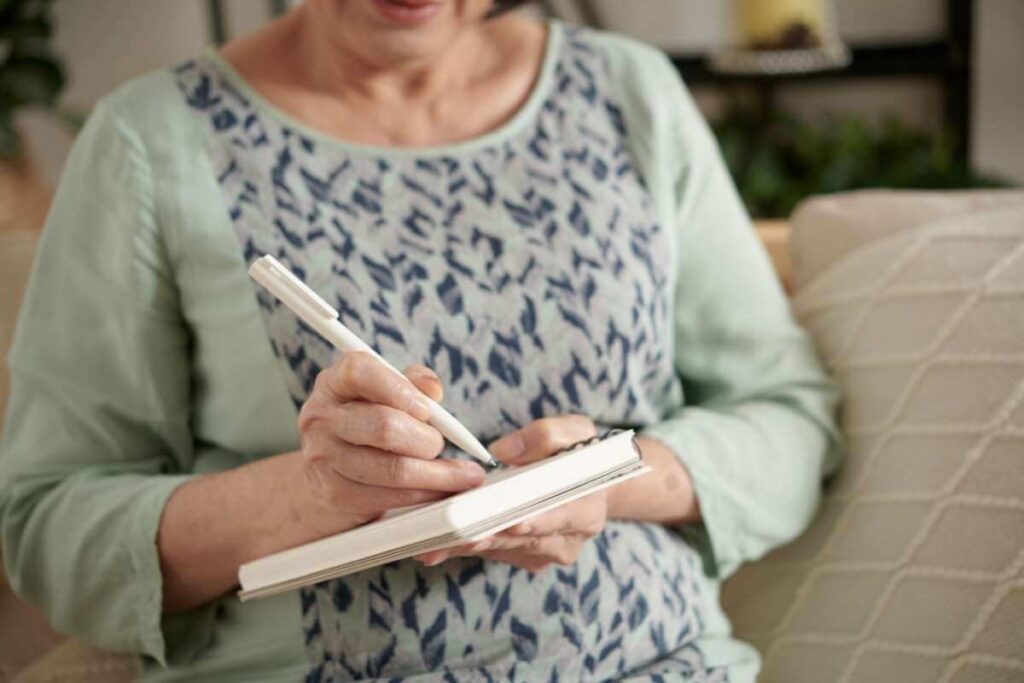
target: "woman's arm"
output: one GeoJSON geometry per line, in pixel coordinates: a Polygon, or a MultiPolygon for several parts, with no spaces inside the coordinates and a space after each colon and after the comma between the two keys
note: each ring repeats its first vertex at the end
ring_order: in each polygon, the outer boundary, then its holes
{"type": "MultiPolygon", "coordinates": [[[[612,518],[670,524],[684,524],[697,521],[700,514],[688,474],[677,457],[657,441],[641,437],[637,440],[646,461],[653,471],[645,475],[589,495],[532,518],[477,543],[425,553],[415,558],[429,565],[437,564],[452,556],[477,555],[504,562],[532,571],[538,571],[552,564],[568,565],[575,561],[586,542],[602,530],[607,519],[612,518]]],[[[568,446],[593,437],[598,432],[593,422],[583,415],[563,415],[535,420],[523,428],[505,435],[490,446],[491,453],[507,464],[519,466],[549,457],[568,446]]]]}
{"type": "MultiPolygon", "coordinates": [[[[0,458],[0,541],[11,587],[42,609],[55,629],[107,649],[145,654],[162,663],[189,657],[209,642],[216,610],[210,601],[233,587],[240,562],[365,522],[389,508],[419,502],[478,484],[484,473],[473,463],[432,460],[444,442],[424,421],[427,408],[418,405],[419,390],[359,354],[349,354],[322,374],[298,421],[302,452],[279,456],[222,474],[194,475],[191,334],[182,314],[172,261],[158,223],[146,147],[106,100],[98,106],[74,146],[44,232],[10,359],[12,387],[0,458]]],[[[439,397],[440,384],[431,372],[416,367],[406,372],[422,390],[439,397]]]]}
{"type": "Polygon", "coordinates": [[[717,571],[724,574],[801,533],[816,509],[822,476],[836,467],[841,449],[834,417],[838,392],[820,365],[810,338],[792,316],[787,299],[740,200],[712,134],[671,64],[659,53],[649,72],[659,75],[658,93],[666,112],[651,134],[674,193],[675,316],[674,337],[676,368],[682,380],[685,400],[661,421],[642,430],[641,435],[661,443],[685,465],[700,509],[706,545],[717,571]]]}
{"type": "Polygon", "coordinates": [[[9,359],[11,390],[0,458],[0,539],[8,575],[15,592],[41,608],[56,631],[75,635],[106,649],[145,653],[163,662],[178,645],[186,649],[208,636],[213,620],[213,610],[188,615],[187,640],[168,647],[162,633],[161,582],[155,538],[163,506],[173,490],[188,480],[195,454],[189,428],[190,402],[189,334],[180,314],[171,267],[154,215],[152,178],[144,147],[105,100],[98,105],[75,143],[48,216],[9,359]]]}
{"type": "Polygon", "coordinates": [[[442,396],[440,380],[424,366],[412,366],[404,372],[411,382],[399,378],[368,353],[347,353],[321,373],[299,416],[300,451],[264,459],[226,472],[196,478],[179,488],[169,499],[159,527],[158,542],[163,579],[163,610],[175,612],[204,604],[236,586],[238,566],[256,558],[364,524],[391,508],[421,503],[476,486],[483,481],[484,471],[474,462],[435,459],[443,447],[443,437],[425,422],[430,413],[420,391],[439,401],[442,396]]]}
{"type": "Polygon", "coordinates": [[[299,488],[302,466],[300,452],[295,452],[263,459],[225,472],[195,478],[175,490],[168,501],[161,519],[157,539],[162,577],[163,611],[176,612],[204,604],[228,591],[237,584],[238,566],[253,559],[316,538],[301,523],[291,496],[281,494],[299,488]]]}
{"type": "MultiPolygon", "coordinates": [[[[517,530],[529,538],[514,539],[516,528],[477,548],[459,548],[447,554],[475,552],[528,566],[574,559],[580,540],[596,533],[592,520],[608,517],[683,526],[700,541],[711,570],[723,575],[801,533],[816,509],[822,476],[837,467],[841,445],[834,419],[837,391],[817,360],[811,341],[795,320],[765,251],[757,238],[708,127],[667,58],[654,49],[609,34],[609,55],[637,156],[673,236],[675,366],[683,384],[685,403],[667,407],[663,419],[640,430],[639,442],[655,472],[557,510],[517,530]]],[[[544,425],[579,423],[573,417],[541,419],[519,431],[559,432],[544,425]]],[[[529,450],[533,459],[556,452],[543,443],[546,437],[539,437],[529,450]]],[[[497,457],[505,447],[521,438],[510,434],[491,447],[497,457]]],[[[436,552],[422,559],[434,563],[444,556],[436,552]]],[[[575,439],[587,437],[577,426],[575,439]]]]}
{"type": "MultiPolygon", "coordinates": [[[[636,439],[647,464],[652,468],[652,472],[607,489],[607,518],[644,521],[668,524],[682,524],[700,521],[700,511],[688,472],[676,455],[657,440],[640,436],[636,439]]],[[[522,465],[548,457],[566,446],[596,435],[596,427],[588,417],[580,415],[565,415],[536,420],[525,427],[508,434],[491,444],[490,451],[506,464],[522,465]]]]}
{"type": "Polygon", "coordinates": [[[700,521],[701,514],[689,473],[678,457],[664,445],[657,440],[640,436],[637,441],[646,462],[654,470],[650,474],[630,480],[609,489],[608,500],[608,518],[641,521],[673,525],[682,525],[700,521]]]}

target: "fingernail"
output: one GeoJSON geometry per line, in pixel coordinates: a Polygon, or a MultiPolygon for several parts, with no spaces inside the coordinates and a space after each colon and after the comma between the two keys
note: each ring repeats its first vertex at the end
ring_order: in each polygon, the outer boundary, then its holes
{"type": "Polygon", "coordinates": [[[511,529],[512,533],[519,535],[527,535],[531,533],[532,527],[528,524],[519,524],[515,526],[511,529]]]}
{"type": "Polygon", "coordinates": [[[485,477],[485,472],[480,466],[475,463],[467,461],[457,460],[458,466],[461,471],[461,476],[465,482],[472,485],[476,485],[483,482],[485,477]]]}
{"type": "Polygon", "coordinates": [[[514,432],[499,439],[491,444],[490,449],[495,456],[504,462],[510,463],[515,461],[524,455],[525,451],[525,441],[521,433],[514,432]]]}
{"type": "Polygon", "coordinates": [[[444,392],[443,385],[436,375],[433,375],[427,378],[433,391],[427,392],[432,395],[436,393],[438,402],[439,401],[443,400],[443,396],[444,392]]]}

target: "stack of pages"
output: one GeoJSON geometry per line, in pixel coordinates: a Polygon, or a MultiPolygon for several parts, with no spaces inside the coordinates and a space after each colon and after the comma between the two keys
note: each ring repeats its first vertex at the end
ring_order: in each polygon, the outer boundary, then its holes
{"type": "Polygon", "coordinates": [[[481,486],[436,502],[402,509],[364,526],[262,558],[242,566],[239,572],[240,598],[244,600],[268,596],[434,550],[479,540],[555,507],[650,471],[635,444],[633,431],[620,431],[575,446],[556,455],[529,465],[490,472],[481,486]]]}

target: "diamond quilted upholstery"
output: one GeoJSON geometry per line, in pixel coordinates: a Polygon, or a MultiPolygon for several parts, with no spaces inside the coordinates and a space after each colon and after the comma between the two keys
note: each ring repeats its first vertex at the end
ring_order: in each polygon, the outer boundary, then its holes
{"type": "MultiPolygon", "coordinates": [[[[758,645],[765,659],[762,680],[769,682],[1024,682],[1024,193],[974,212],[950,211],[950,216],[906,229],[885,229],[884,218],[871,225],[870,238],[848,236],[859,245],[826,263],[816,263],[817,273],[802,283],[793,305],[844,391],[842,420],[849,447],[845,468],[828,486],[817,522],[800,539],[741,571],[727,583],[723,598],[738,635],[758,645]]],[[[794,236],[804,241],[835,236],[810,226],[794,236]]],[[[913,194],[894,201],[913,204],[913,194]]]]}

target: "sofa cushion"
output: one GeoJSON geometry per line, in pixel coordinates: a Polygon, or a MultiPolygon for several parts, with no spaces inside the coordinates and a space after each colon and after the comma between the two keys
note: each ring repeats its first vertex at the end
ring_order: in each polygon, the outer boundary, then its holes
{"type": "Polygon", "coordinates": [[[800,235],[791,243],[798,284],[807,283],[823,269],[859,246],[898,232],[903,232],[942,219],[968,215],[983,210],[1019,205],[1023,193],[1017,190],[923,192],[865,190],[856,192],[822,196],[802,203],[795,211],[791,219],[792,229],[800,235]]]}
{"type": "Polygon", "coordinates": [[[862,193],[811,201],[797,213],[794,234],[798,288],[793,307],[815,339],[823,359],[843,388],[842,423],[848,446],[845,468],[828,484],[819,517],[800,539],[741,571],[725,585],[723,600],[739,636],[757,645],[764,657],[763,682],[1024,680],[1024,193],[937,196],[900,193],[862,193]]]}

